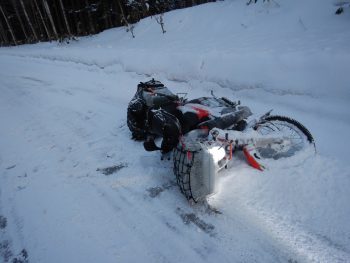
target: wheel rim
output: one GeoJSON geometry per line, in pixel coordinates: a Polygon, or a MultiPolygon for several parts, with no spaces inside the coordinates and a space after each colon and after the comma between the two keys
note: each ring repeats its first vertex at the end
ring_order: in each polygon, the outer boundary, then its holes
{"type": "Polygon", "coordinates": [[[258,147],[257,150],[262,158],[266,158],[279,159],[285,157],[289,157],[293,155],[297,152],[301,150],[306,147],[307,140],[306,136],[294,125],[287,122],[275,120],[274,121],[270,121],[263,124],[258,127],[257,130],[261,135],[270,135],[283,136],[286,140],[282,143],[277,143],[271,144],[266,147],[258,147]]]}

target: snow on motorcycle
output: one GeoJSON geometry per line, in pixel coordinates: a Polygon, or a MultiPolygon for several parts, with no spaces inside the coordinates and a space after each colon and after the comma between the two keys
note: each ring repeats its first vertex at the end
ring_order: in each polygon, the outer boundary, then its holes
{"type": "Polygon", "coordinates": [[[160,150],[163,157],[172,153],[174,166],[173,170],[182,193],[189,200],[200,201],[217,192],[217,175],[219,171],[226,167],[236,153],[242,152],[250,166],[263,172],[265,168],[263,159],[278,159],[292,156],[296,153],[308,147],[312,147],[315,152],[315,145],[313,137],[307,128],[299,122],[291,118],[277,115],[271,115],[271,110],[257,119],[252,118],[252,113],[247,106],[242,106],[240,101],[234,102],[225,97],[218,98],[212,92],[210,97],[203,97],[191,100],[187,100],[182,96],[174,94],[160,82],[153,79],[149,81],[138,84],[136,93],[128,105],[127,116],[127,123],[134,140],[144,140],[144,147],[146,151],[160,150]],[[154,141],[158,137],[162,138],[161,147],[157,146],[154,141]]]}

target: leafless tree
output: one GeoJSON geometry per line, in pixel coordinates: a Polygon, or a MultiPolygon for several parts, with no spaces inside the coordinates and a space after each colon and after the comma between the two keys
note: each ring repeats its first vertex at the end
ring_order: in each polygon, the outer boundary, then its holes
{"type": "Polygon", "coordinates": [[[11,41],[8,40],[6,32],[1,22],[1,19],[0,21],[0,31],[1,39],[3,39],[3,43],[6,44],[7,44],[11,41]]]}
{"type": "Polygon", "coordinates": [[[30,19],[28,14],[26,10],[26,8],[23,2],[23,0],[20,0],[21,5],[23,9],[26,19],[33,33],[34,37],[34,38],[37,42],[39,40],[35,30],[30,19]]]}
{"type": "Polygon", "coordinates": [[[40,40],[44,37],[43,28],[40,20],[36,9],[34,5],[34,3],[32,0],[26,2],[26,6],[27,12],[29,16],[33,26],[37,34],[38,38],[38,40],[40,40]]]}
{"type": "Polygon", "coordinates": [[[86,4],[86,7],[88,16],[88,20],[90,27],[90,33],[94,34],[96,32],[92,18],[89,6],[90,6],[88,0],[85,0],[86,4]]]}
{"type": "MultiPolygon", "coordinates": [[[[166,33],[165,26],[165,18],[164,13],[175,8],[179,8],[216,0],[0,0],[0,4],[2,8],[0,15],[2,26],[0,33],[0,42],[8,44],[33,42],[50,39],[58,39],[65,40],[72,37],[81,35],[94,34],[111,27],[116,26],[125,26],[127,32],[130,32],[133,38],[135,38],[135,26],[138,21],[150,15],[155,16],[155,20],[160,26],[163,34],[166,33]]],[[[253,3],[258,0],[245,0],[253,3]]],[[[273,2],[274,0],[259,0],[273,2]]]]}
{"type": "Polygon", "coordinates": [[[73,22],[72,23],[71,25],[73,25],[72,29],[72,33],[76,35],[80,34],[79,33],[78,26],[79,20],[77,19],[77,15],[75,11],[74,5],[74,1],[72,1],[71,4],[72,5],[71,8],[68,13],[69,16],[72,17],[73,22]]]}
{"type": "Polygon", "coordinates": [[[45,9],[48,16],[53,30],[56,38],[57,39],[59,38],[58,35],[55,25],[50,9],[46,0],[43,0],[43,4],[45,9]]]}
{"type": "Polygon", "coordinates": [[[101,2],[103,13],[102,17],[101,18],[103,19],[104,23],[104,28],[110,28],[112,23],[110,17],[110,8],[108,2],[109,1],[103,0],[101,2]]]}
{"type": "Polygon", "coordinates": [[[36,8],[40,17],[41,21],[43,25],[48,38],[49,39],[51,39],[51,36],[45,21],[38,5],[37,0],[33,0],[36,8]]]}
{"type": "Polygon", "coordinates": [[[60,5],[64,19],[67,30],[69,37],[73,36],[72,35],[69,25],[66,14],[66,12],[65,12],[62,0],[59,0],[60,4],[60,5]]]}
{"type": "Polygon", "coordinates": [[[20,24],[20,26],[24,34],[26,41],[29,38],[27,32],[26,28],[25,27],[19,11],[18,9],[18,5],[17,5],[15,0],[11,0],[12,4],[16,14],[18,20],[20,24]]]}
{"type": "Polygon", "coordinates": [[[135,38],[134,31],[133,33],[134,27],[134,25],[132,25],[129,23],[124,11],[121,3],[120,0],[117,0],[120,10],[121,14],[121,22],[125,25],[127,29],[126,31],[131,33],[133,38],[135,38]]]}
{"type": "Polygon", "coordinates": [[[160,15],[155,16],[155,18],[157,22],[161,27],[162,31],[163,34],[167,32],[166,31],[164,28],[164,24],[163,15],[165,14],[161,13],[160,15]]]}
{"type": "Polygon", "coordinates": [[[0,5],[0,10],[2,14],[9,29],[14,44],[17,45],[17,42],[12,28],[8,20],[7,16],[6,16],[4,11],[2,7],[0,5]]]}

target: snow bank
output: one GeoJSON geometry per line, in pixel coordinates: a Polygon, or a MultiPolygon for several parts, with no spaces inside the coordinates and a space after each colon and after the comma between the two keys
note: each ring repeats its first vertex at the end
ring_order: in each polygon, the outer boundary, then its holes
{"type": "MultiPolygon", "coordinates": [[[[347,24],[350,19],[350,15],[346,13],[340,16],[334,15],[334,6],[332,1],[300,1],[272,1],[264,3],[262,1],[248,6],[242,1],[228,1],[208,4],[187,9],[170,12],[165,15],[166,34],[162,35],[159,27],[154,18],[148,18],[137,24],[135,30],[136,38],[132,39],[122,28],[108,30],[97,36],[82,38],[78,42],[60,46],[45,43],[34,48],[29,46],[11,49],[11,53],[18,55],[25,51],[24,55],[66,61],[71,61],[103,67],[119,64],[126,70],[146,74],[161,74],[170,79],[185,81],[195,79],[213,82],[237,88],[242,85],[261,86],[270,91],[277,91],[283,94],[308,94],[314,96],[350,100],[347,72],[350,68],[350,49],[348,44],[350,36],[347,24]],[[88,52],[82,47],[88,47],[94,52],[88,52]]],[[[9,49],[1,49],[7,53],[9,49]]]]}

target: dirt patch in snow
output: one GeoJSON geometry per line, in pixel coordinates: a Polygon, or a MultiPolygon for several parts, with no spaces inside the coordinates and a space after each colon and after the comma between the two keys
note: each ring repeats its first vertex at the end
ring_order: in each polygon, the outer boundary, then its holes
{"type": "Polygon", "coordinates": [[[125,163],[120,163],[122,164],[115,165],[108,167],[102,168],[98,168],[96,171],[100,172],[105,175],[107,176],[112,174],[116,173],[122,169],[126,167],[127,167],[129,166],[125,163]]]}
{"type": "Polygon", "coordinates": [[[2,229],[6,228],[7,224],[7,218],[1,215],[0,216],[0,229],[2,229]]]}
{"type": "Polygon", "coordinates": [[[201,230],[206,233],[212,235],[210,236],[215,236],[214,230],[215,228],[215,226],[209,223],[207,223],[203,220],[199,218],[196,214],[192,213],[186,213],[179,208],[177,208],[176,212],[181,218],[184,224],[189,225],[189,224],[193,224],[199,228],[201,230]]]}

